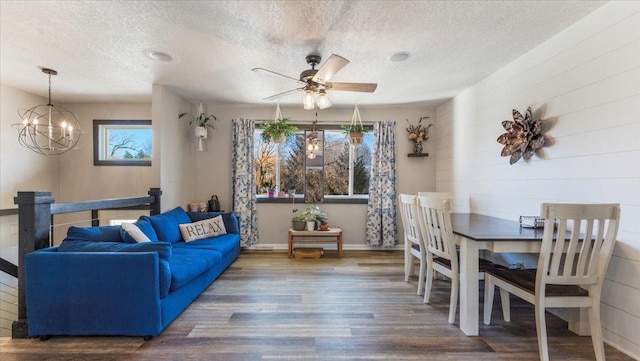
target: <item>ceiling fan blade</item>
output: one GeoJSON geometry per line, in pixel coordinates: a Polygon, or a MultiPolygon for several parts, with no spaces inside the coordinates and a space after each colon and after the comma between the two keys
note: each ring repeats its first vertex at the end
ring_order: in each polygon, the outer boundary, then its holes
{"type": "Polygon", "coordinates": [[[321,84],[325,84],[332,76],[343,68],[350,63],[347,59],[333,53],[329,58],[320,68],[311,80],[315,82],[321,84]]]}
{"type": "Polygon", "coordinates": [[[302,88],[298,88],[280,93],[264,98],[263,100],[273,100],[277,98],[281,97],[290,93],[296,92],[300,91],[304,89],[304,87],[300,87],[302,88]]]}
{"type": "Polygon", "coordinates": [[[342,91],[367,92],[371,93],[375,91],[377,87],[377,83],[348,83],[334,82],[332,83],[328,83],[325,85],[327,89],[342,91]]]}
{"type": "Polygon", "coordinates": [[[252,71],[259,72],[265,72],[270,73],[283,77],[293,80],[300,83],[304,84],[305,83],[296,78],[279,73],[267,69],[261,68],[253,68],[252,71]]]}

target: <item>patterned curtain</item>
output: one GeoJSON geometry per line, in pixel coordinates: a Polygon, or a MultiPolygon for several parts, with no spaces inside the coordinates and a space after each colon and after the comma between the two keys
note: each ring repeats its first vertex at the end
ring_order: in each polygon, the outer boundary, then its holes
{"type": "Polygon", "coordinates": [[[240,228],[241,247],[247,247],[258,243],[257,210],[255,188],[256,190],[255,177],[253,143],[253,139],[255,127],[255,121],[250,119],[234,119],[232,123],[233,142],[232,145],[232,180],[233,184],[232,207],[234,213],[238,216],[240,228]]]}
{"type": "Polygon", "coordinates": [[[373,129],[374,137],[367,213],[366,244],[371,246],[384,247],[392,247],[398,244],[397,233],[396,188],[396,177],[395,170],[396,166],[395,143],[395,121],[381,121],[374,123],[373,129]]]}

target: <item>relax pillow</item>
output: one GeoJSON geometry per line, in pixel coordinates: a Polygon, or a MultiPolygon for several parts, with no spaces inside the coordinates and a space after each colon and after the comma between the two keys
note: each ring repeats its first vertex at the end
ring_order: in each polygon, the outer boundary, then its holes
{"type": "MultiPolygon", "coordinates": [[[[141,216],[136,222],[132,224],[139,229],[148,240],[152,242],[158,242],[159,240],[157,235],[147,216],[141,216]]],[[[127,227],[128,229],[128,225],[124,227],[121,227],[120,232],[121,237],[125,242],[130,243],[140,243],[131,233],[124,229],[127,227]]]]}
{"type": "Polygon", "coordinates": [[[186,224],[180,224],[179,227],[182,234],[182,238],[187,242],[199,239],[214,237],[220,235],[227,234],[222,216],[218,216],[216,217],[202,220],[197,222],[186,224]]]}
{"type": "Polygon", "coordinates": [[[185,211],[181,207],[177,207],[172,210],[165,213],[146,217],[151,223],[157,235],[159,241],[164,242],[176,243],[182,240],[179,224],[191,223],[191,220],[185,211]]]}
{"type": "Polygon", "coordinates": [[[215,217],[221,215],[223,219],[227,234],[230,233],[240,234],[239,230],[237,218],[233,212],[187,212],[187,213],[191,220],[191,222],[195,222],[215,217]]]}
{"type": "Polygon", "coordinates": [[[124,242],[120,233],[120,226],[111,226],[89,227],[81,227],[71,226],[68,230],[66,239],[73,240],[81,240],[97,242],[124,242]]]}
{"type": "Polygon", "coordinates": [[[121,229],[124,233],[122,238],[125,239],[125,237],[131,237],[136,243],[140,243],[151,242],[151,241],[134,223],[123,222],[121,225],[121,229]]]}

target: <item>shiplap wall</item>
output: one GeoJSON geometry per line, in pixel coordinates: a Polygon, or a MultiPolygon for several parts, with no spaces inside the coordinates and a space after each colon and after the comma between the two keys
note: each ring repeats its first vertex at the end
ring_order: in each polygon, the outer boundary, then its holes
{"type": "Polygon", "coordinates": [[[609,3],[454,98],[437,108],[436,186],[438,191],[453,191],[456,211],[468,211],[517,220],[519,215],[538,215],[541,202],[615,202],[621,204],[622,212],[618,241],[604,284],[602,310],[605,342],[635,357],[640,358],[640,220],[640,1],[625,1],[609,3]],[[510,165],[507,157],[500,157],[501,146],[495,139],[504,132],[500,122],[511,119],[511,110],[515,108],[524,114],[529,105],[544,121],[544,131],[549,143],[530,161],[510,165]]]}

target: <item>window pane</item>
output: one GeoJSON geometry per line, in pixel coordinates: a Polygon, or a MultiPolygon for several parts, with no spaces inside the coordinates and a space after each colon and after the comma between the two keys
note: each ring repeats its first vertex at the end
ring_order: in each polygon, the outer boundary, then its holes
{"type": "Polygon", "coordinates": [[[105,159],[113,160],[152,159],[152,129],[140,129],[134,128],[105,126],[106,136],[107,141],[106,148],[106,155],[105,159]]]}
{"type": "Polygon", "coordinates": [[[266,194],[268,187],[275,187],[275,168],[277,152],[276,144],[268,142],[264,142],[261,135],[261,132],[254,132],[254,153],[256,185],[256,194],[266,194]]]}
{"type": "Polygon", "coordinates": [[[296,190],[296,194],[304,194],[304,175],[305,153],[305,140],[303,132],[299,132],[288,138],[286,142],[281,144],[280,153],[280,180],[281,190],[287,191],[293,188],[296,190]]]}
{"type": "Polygon", "coordinates": [[[150,120],[101,120],[93,119],[93,135],[94,165],[101,166],[151,166],[153,135],[152,125],[150,120]]]}
{"type": "Polygon", "coordinates": [[[349,173],[349,143],[347,137],[338,130],[325,131],[325,195],[348,195],[349,173]]]}
{"type": "Polygon", "coordinates": [[[372,157],[373,137],[373,133],[365,133],[362,145],[357,148],[355,161],[354,164],[353,187],[353,194],[361,195],[364,194],[368,194],[369,183],[372,157]]]}

